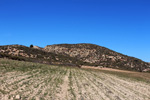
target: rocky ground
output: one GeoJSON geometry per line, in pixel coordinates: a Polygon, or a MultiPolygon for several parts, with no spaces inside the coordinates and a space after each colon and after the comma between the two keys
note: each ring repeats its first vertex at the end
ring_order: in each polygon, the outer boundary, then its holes
{"type": "Polygon", "coordinates": [[[89,69],[83,69],[66,67],[54,66],[38,64],[23,62],[22,62],[7,60],[0,59],[0,100],[150,100],[150,84],[144,81],[138,81],[131,78],[123,77],[118,76],[118,75],[106,73],[101,71],[89,69]]]}

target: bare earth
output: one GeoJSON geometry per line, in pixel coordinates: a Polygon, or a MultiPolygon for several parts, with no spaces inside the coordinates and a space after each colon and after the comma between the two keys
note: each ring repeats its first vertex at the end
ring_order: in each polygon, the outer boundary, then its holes
{"type": "Polygon", "coordinates": [[[110,74],[97,71],[75,68],[64,67],[50,66],[45,67],[47,68],[39,69],[35,69],[24,72],[18,71],[12,70],[14,71],[9,71],[4,73],[4,71],[0,71],[0,100],[16,100],[17,98],[20,100],[150,100],[150,84],[140,81],[136,81],[126,78],[125,78],[110,74]]]}
{"type": "Polygon", "coordinates": [[[103,70],[114,71],[121,72],[134,73],[139,73],[137,72],[132,71],[122,70],[110,68],[104,68],[96,67],[86,66],[82,66],[82,68],[89,69],[94,69],[103,70]]]}

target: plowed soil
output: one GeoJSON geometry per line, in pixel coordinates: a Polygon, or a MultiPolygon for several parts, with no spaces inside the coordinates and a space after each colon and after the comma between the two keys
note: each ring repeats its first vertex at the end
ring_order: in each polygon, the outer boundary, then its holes
{"type": "Polygon", "coordinates": [[[131,78],[123,77],[113,74],[111,74],[99,71],[75,68],[56,66],[37,64],[32,63],[22,62],[7,60],[0,59],[0,100],[17,100],[15,99],[24,100],[150,100],[150,84],[144,81],[137,81],[131,78]]]}

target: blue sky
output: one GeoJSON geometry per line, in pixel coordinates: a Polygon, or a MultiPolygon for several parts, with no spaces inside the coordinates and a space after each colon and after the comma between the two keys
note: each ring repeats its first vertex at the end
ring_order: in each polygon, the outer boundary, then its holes
{"type": "Polygon", "coordinates": [[[91,43],[106,47],[121,53],[131,56],[139,58],[145,61],[150,62],[150,1],[148,0],[0,0],[0,45],[17,44],[29,46],[30,44],[37,45],[43,47],[47,45],[63,43],[91,43]]]}

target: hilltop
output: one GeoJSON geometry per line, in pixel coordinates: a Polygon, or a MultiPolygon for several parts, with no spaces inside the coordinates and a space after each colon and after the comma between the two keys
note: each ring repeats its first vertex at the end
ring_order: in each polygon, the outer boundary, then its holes
{"type": "Polygon", "coordinates": [[[26,61],[34,62],[39,63],[51,64],[62,65],[68,65],[77,66],[81,64],[78,64],[83,62],[78,60],[78,59],[65,55],[58,54],[60,55],[53,53],[44,51],[43,48],[37,47],[39,46],[28,47],[21,45],[6,45],[4,46],[0,46],[0,58],[6,58],[15,60],[26,61]]]}
{"type": "Polygon", "coordinates": [[[74,57],[83,61],[83,62],[87,62],[94,66],[100,66],[105,67],[116,68],[130,70],[142,71],[148,69],[150,65],[147,63],[137,58],[132,57],[125,55],[122,54],[109,49],[104,47],[93,44],[86,44],[82,43],[84,44],[65,44],[49,45],[44,48],[45,50],[45,51],[54,53],[63,55],[67,55],[71,57],[74,57]]]}
{"type": "Polygon", "coordinates": [[[36,46],[31,47],[27,47],[22,45],[12,45],[0,46],[0,57],[3,58],[5,57],[6,58],[17,60],[29,61],[34,62],[50,64],[55,64],[73,66],[83,66],[81,65],[89,66],[114,68],[121,69],[137,71],[143,72],[141,71],[149,71],[150,69],[150,64],[141,60],[137,58],[132,57],[125,55],[122,54],[109,49],[98,45],[92,44],[87,44],[83,43],[81,44],[65,44],[47,45],[47,46],[43,48],[36,46]]]}

